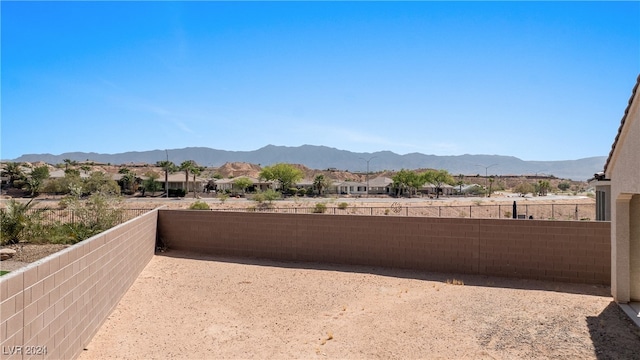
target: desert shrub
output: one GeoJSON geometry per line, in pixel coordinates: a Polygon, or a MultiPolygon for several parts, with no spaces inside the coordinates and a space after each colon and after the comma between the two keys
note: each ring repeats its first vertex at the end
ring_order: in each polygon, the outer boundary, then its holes
{"type": "Polygon", "coordinates": [[[263,203],[266,199],[264,194],[262,193],[257,193],[252,196],[252,200],[257,202],[258,203],[263,203]]]}
{"type": "Polygon", "coordinates": [[[262,193],[265,197],[265,200],[270,202],[274,200],[280,199],[282,196],[282,194],[272,189],[268,189],[262,193]]]}
{"type": "Polygon", "coordinates": [[[513,192],[521,194],[519,195],[523,197],[527,194],[530,193],[535,194],[536,192],[535,186],[533,184],[525,182],[522,182],[513,188],[513,192]]]}
{"type": "Polygon", "coordinates": [[[505,211],[504,213],[504,217],[507,218],[512,218],[512,214],[513,215],[511,211],[505,211]]]}
{"type": "Polygon", "coordinates": [[[29,237],[30,232],[38,231],[40,216],[47,209],[35,209],[34,207],[37,203],[32,200],[26,203],[22,203],[12,199],[7,202],[6,209],[0,209],[0,245],[13,244],[17,243],[21,240],[29,237]]]}
{"type": "Polygon", "coordinates": [[[342,210],[347,209],[348,205],[348,203],[344,202],[342,202],[338,204],[338,208],[342,210]]]}
{"type": "Polygon", "coordinates": [[[57,179],[51,179],[47,181],[42,189],[42,192],[48,194],[68,194],[70,190],[67,183],[68,179],[64,178],[59,178],[57,179]]]}
{"type": "Polygon", "coordinates": [[[209,210],[210,208],[208,204],[206,202],[198,200],[190,205],[189,208],[189,209],[194,210],[209,210]]]}
{"type": "Polygon", "coordinates": [[[83,189],[85,194],[92,194],[100,192],[100,193],[114,195],[120,195],[120,188],[117,182],[111,179],[105,174],[101,172],[92,172],[88,178],[84,179],[83,184],[83,189]]]}
{"type": "Polygon", "coordinates": [[[314,208],[313,209],[313,213],[325,213],[327,209],[327,207],[325,203],[316,203],[314,208]]]}
{"type": "Polygon", "coordinates": [[[305,196],[307,192],[308,191],[304,188],[300,188],[302,189],[298,189],[298,195],[301,196],[305,196]]]}
{"type": "Polygon", "coordinates": [[[220,202],[224,204],[224,203],[229,197],[229,195],[225,193],[218,195],[218,200],[219,198],[220,202]]]}
{"type": "Polygon", "coordinates": [[[569,182],[563,181],[564,182],[560,182],[557,187],[561,190],[564,191],[566,191],[570,189],[571,185],[569,182]]]}
{"type": "Polygon", "coordinates": [[[31,233],[29,242],[34,243],[65,244],[74,244],[78,242],[78,239],[84,239],[90,236],[89,231],[83,228],[84,224],[73,224],[59,223],[59,222],[55,224],[46,226],[47,227],[41,226],[39,230],[31,233]]]}
{"type": "Polygon", "coordinates": [[[288,193],[293,196],[296,196],[298,192],[298,189],[294,187],[292,187],[288,189],[288,193]]]}
{"type": "Polygon", "coordinates": [[[62,205],[74,212],[75,223],[66,225],[69,232],[67,233],[69,238],[65,238],[65,243],[73,243],[78,242],[104,231],[120,223],[123,217],[122,202],[122,198],[99,192],[91,195],[87,200],[80,200],[80,194],[76,188],[71,194],[61,201],[62,205]]]}

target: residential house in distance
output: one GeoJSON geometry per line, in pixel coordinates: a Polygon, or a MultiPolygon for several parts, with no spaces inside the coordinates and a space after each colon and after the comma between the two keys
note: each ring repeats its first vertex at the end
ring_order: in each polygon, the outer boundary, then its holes
{"type": "Polygon", "coordinates": [[[273,181],[262,181],[258,179],[247,176],[240,176],[233,178],[221,179],[215,180],[216,190],[219,191],[233,191],[235,182],[240,178],[246,178],[250,180],[252,185],[245,191],[251,192],[258,191],[265,191],[273,186],[273,181]]]}
{"type": "MultiPolygon", "coordinates": [[[[169,174],[168,179],[168,189],[185,189],[186,185],[186,180],[184,172],[176,172],[178,173],[169,174]]],[[[195,188],[199,192],[203,191],[204,185],[207,185],[207,180],[196,176],[195,182],[192,174],[189,174],[189,181],[188,185],[189,189],[188,192],[194,191],[195,188]]],[[[157,184],[158,182],[164,189],[165,178],[163,173],[156,180],[157,184]]]]}
{"type": "Polygon", "coordinates": [[[366,183],[361,182],[347,181],[342,182],[335,182],[333,185],[336,193],[340,195],[354,195],[358,196],[367,194],[367,187],[366,183]]]}
{"type": "Polygon", "coordinates": [[[369,194],[374,194],[378,195],[382,194],[387,195],[391,194],[391,186],[393,183],[393,179],[386,177],[378,177],[369,180],[369,194]]]}
{"type": "Polygon", "coordinates": [[[626,312],[635,311],[635,317],[640,311],[640,95],[637,90],[640,83],[640,75],[637,80],[627,107],[622,118],[620,126],[604,168],[604,176],[600,181],[608,179],[610,183],[611,242],[611,289],[614,300],[619,303],[628,305],[622,306],[626,312]]]}
{"type": "Polygon", "coordinates": [[[437,185],[430,183],[426,183],[418,190],[422,193],[428,195],[436,195],[439,191],[441,196],[442,195],[449,196],[454,194],[455,193],[455,189],[452,185],[446,184],[442,184],[439,188],[437,185]]]}

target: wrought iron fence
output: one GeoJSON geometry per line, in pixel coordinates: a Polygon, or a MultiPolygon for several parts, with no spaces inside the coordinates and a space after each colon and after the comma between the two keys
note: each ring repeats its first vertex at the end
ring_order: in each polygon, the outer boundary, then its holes
{"type": "MultiPolygon", "coordinates": [[[[371,207],[355,206],[351,205],[345,208],[327,205],[324,209],[320,207],[297,207],[251,206],[244,208],[229,208],[225,209],[213,208],[212,211],[237,211],[304,214],[321,213],[336,215],[360,215],[393,216],[435,217],[458,218],[513,218],[513,205],[449,205],[427,206],[407,206],[400,203],[394,203],[388,206],[371,207]]],[[[518,204],[516,217],[522,219],[561,220],[581,220],[585,221],[595,220],[595,204],[518,204]]]]}

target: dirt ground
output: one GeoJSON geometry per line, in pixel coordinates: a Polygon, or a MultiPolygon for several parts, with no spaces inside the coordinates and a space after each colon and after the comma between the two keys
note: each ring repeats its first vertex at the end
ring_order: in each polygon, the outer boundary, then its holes
{"type": "Polygon", "coordinates": [[[259,260],[221,258],[172,251],[154,257],[82,354],[79,359],[174,359],[298,358],[461,359],[551,359],[640,359],[640,329],[631,322],[611,299],[608,287],[452,274],[443,274],[365,267],[274,262],[259,260]]]}
{"type": "Polygon", "coordinates": [[[40,244],[18,243],[20,244],[15,244],[3,246],[3,248],[8,248],[16,250],[16,254],[11,259],[5,260],[0,262],[0,270],[9,271],[13,271],[18,269],[38,260],[62,250],[70,245],[56,244],[40,244]]]}

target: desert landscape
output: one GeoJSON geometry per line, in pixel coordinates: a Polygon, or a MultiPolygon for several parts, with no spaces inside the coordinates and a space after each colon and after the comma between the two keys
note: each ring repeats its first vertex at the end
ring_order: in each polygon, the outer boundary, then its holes
{"type": "Polygon", "coordinates": [[[553,359],[635,359],[640,347],[640,331],[611,300],[608,287],[452,274],[431,273],[381,268],[319,264],[284,263],[264,260],[223,258],[171,251],[153,258],[78,359],[139,359],[143,358],[208,359],[269,358],[293,359],[350,358],[393,359],[553,359]]]}

